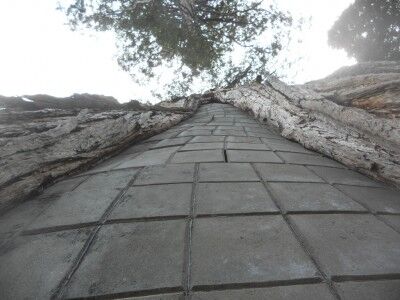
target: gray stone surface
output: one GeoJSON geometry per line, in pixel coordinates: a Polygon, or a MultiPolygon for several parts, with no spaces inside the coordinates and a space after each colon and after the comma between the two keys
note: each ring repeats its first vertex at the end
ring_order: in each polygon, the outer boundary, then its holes
{"type": "Polygon", "coordinates": [[[174,215],[188,215],[189,213],[192,188],[192,184],[188,183],[184,184],[172,184],[162,185],[140,186],[136,186],[128,190],[112,213],[109,219],[120,219],[137,218],[163,216],[174,215]]]}
{"type": "Polygon", "coordinates": [[[124,224],[117,224],[104,226],[99,233],[93,246],[73,276],[67,290],[67,297],[80,297],[162,288],[180,287],[183,281],[182,277],[184,249],[183,245],[186,225],[182,219],[177,221],[151,222],[124,224]]]}
{"type": "Polygon", "coordinates": [[[189,182],[193,182],[194,172],[194,164],[171,164],[164,166],[155,166],[144,169],[139,175],[134,183],[135,185],[140,184],[157,184],[170,183],[189,182]]]}
{"type": "Polygon", "coordinates": [[[264,151],[242,150],[227,150],[228,161],[231,162],[268,162],[281,163],[282,161],[278,156],[271,151],[264,151]]]}
{"type": "Polygon", "coordinates": [[[293,211],[297,212],[302,211],[366,211],[366,209],[330,185],[322,183],[282,183],[274,182],[270,184],[273,193],[284,209],[290,212],[293,211]]]}
{"type": "Polygon", "coordinates": [[[260,143],[260,138],[252,137],[246,137],[232,136],[228,136],[227,139],[228,142],[241,143],[260,143]]]}
{"type": "Polygon", "coordinates": [[[236,217],[228,218],[224,217],[199,219],[195,221],[193,232],[192,257],[192,279],[193,285],[215,285],[227,283],[233,283],[258,282],[306,278],[314,278],[317,271],[292,234],[281,216],[249,216],[247,217],[236,217]]]}
{"type": "Polygon", "coordinates": [[[0,215],[0,299],[50,299],[64,278],[66,282],[57,298],[92,298],[165,299],[211,299],[334,299],[331,293],[336,288],[343,299],[391,299],[396,296],[400,269],[400,214],[399,193],[360,174],[346,169],[334,162],[285,139],[239,110],[228,105],[214,104],[201,106],[192,118],[105,161],[89,171],[56,184],[37,197],[31,199],[0,215]],[[247,162],[225,162],[224,149],[228,160],[247,162]],[[71,277],[65,277],[70,270],[75,270],[71,277]],[[318,268],[328,276],[323,279],[318,268]],[[216,159],[220,162],[201,162],[216,159]],[[242,134],[254,136],[232,136],[242,134]]]}
{"type": "Polygon", "coordinates": [[[169,157],[179,149],[179,147],[167,147],[169,148],[165,148],[150,150],[144,152],[130,160],[127,160],[118,166],[119,169],[124,168],[140,167],[145,166],[163,164],[169,159],[169,157]]]}
{"type": "Polygon", "coordinates": [[[79,252],[83,246],[88,235],[88,230],[73,230],[71,231],[64,231],[36,236],[24,236],[13,239],[0,247],[0,299],[50,299],[52,293],[66,274],[79,252]]]}
{"type": "Polygon", "coordinates": [[[179,152],[174,155],[171,161],[173,163],[181,163],[202,162],[224,162],[225,159],[223,153],[222,149],[218,150],[205,150],[191,151],[179,152]]]}
{"type": "Polygon", "coordinates": [[[400,234],[400,215],[385,215],[380,217],[382,218],[398,231],[400,234]]]}
{"type": "Polygon", "coordinates": [[[296,300],[309,300],[313,299],[318,300],[333,300],[335,298],[330,292],[327,286],[323,284],[309,284],[307,285],[299,285],[275,287],[246,289],[221,291],[197,292],[192,297],[193,300],[258,300],[262,299],[281,300],[295,299],[296,300]]]}
{"type": "Polygon", "coordinates": [[[223,142],[225,138],[224,136],[196,136],[189,142],[192,143],[208,143],[219,142],[223,142]]]}
{"type": "Polygon", "coordinates": [[[150,147],[153,149],[165,147],[178,146],[184,145],[186,143],[190,140],[191,140],[191,137],[178,137],[180,138],[165,139],[150,147]]]}
{"type": "Polygon", "coordinates": [[[343,300],[358,300],[356,299],[364,300],[396,300],[400,299],[400,280],[382,280],[378,281],[352,282],[348,282],[334,283],[339,293],[343,300]]]}
{"type": "Polygon", "coordinates": [[[199,170],[199,177],[200,181],[214,181],[218,182],[229,181],[258,181],[259,179],[257,175],[249,163],[201,163],[199,170]]]}
{"type": "Polygon", "coordinates": [[[242,130],[226,130],[216,129],[213,134],[216,135],[222,135],[239,136],[246,136],[246,133],[242,130]]]}
{"type": "Polygon", "coordinates": [[[342,185],[337,185],[338,188],[352,198],[367,206],[370,210],[371,209],[376,212],[393,213],[400,213],[400,193],[399,191],[381,188],[365,187],[350,186],[342,185]]]}
{"type": "Polygon", "coordinates": [[[264,144],[246,143],[236,143],[228,142],[227,145],[227,149],[244,150],[271,150],[269,147],[264,144]]]}
{"type": "Polygon", "coordinates": [[[223,149],[224,145],[222,142],[215,142],[213,143],[191,143],[186,145],[179,150],[182,151],[187,151],[200,150],[219,149],[223,149]]]}
{"type": "Polygon", "coordinates": [[[65,194],[51,204],[29,227],[29,229],[34,229],[57,226],[77,224],[78,223],[88,223],[98,221],[108,207],[120,192],[120,190],[126,186],[136,173],[135,170],[123,170],[104,174],[94,175],[78,187],[73,191],[65,194]]]}
{"type": "Polygon", "coordinates": [[[350,170],[333,168],[325,167],[310,166],[309,168],[311,169],[325,180],[330,183],[334,183],[351,185],[366,186],[373,186],[380,187],[383,185],[367,177],[356,172],[350,170]]]}
{"type": "Polygon", "coordinates": [[[278,151],[296,152],[300,153],[317,154],[314,152],[312,152],[304,148],[302,145],[288,141],[285,139],[272,139],[262,138],[262,141],[266,144],[272,149],[278,151]]]}
{"type": "Polygon", "coordinates": [[[328,158],[323,157],[315,155],[304,154],[300,153],[281,152],[277,152],[278,155],[286,162],[292,164],[312,165],[321,166],[325,166],[332,167],[343,168],[343,166],[337,162],[334,161],[328,158]]]}
{"type": "Polygon", "coordinates": [[[251,182],[243,183],[238,182],[234,183],[200,183],[198,188],[197,197],[197,214],[220,214],[239,213],[262,212],[277,212],[278,210],[262,184],[258,182],[251,182]]]}
{"type": "Polygon", "coordinates": [[[400,245],[400,235],[371,215],[354,215],[350,214],[342,215],[296,215],[290,216],[290,218],[310,245],[313,253],[328,274],[333,276],[356,275],[372,275],[400,273],[400,257],[399,253],[400,245]]]}
{"type": "Polygon", "coordinates": [[[264,164],[258,163],[260,164],[256,164],[256,168],[260,173],[263,179],[267,181],[282,181],[305,182],[322,182],[322,179],[317,176],[305,167],[297,165],[277,164],[264,164]]]}

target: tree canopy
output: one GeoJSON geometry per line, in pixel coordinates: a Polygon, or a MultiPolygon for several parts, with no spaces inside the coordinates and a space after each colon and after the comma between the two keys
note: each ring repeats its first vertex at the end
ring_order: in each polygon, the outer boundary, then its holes
{"type": "Polygon", "coordinates": [[[329,42],[333,47],[345,49],[349,56],[355,57],[358,61],[399,60],[400,60],[400,0],[357,0],[345,10],[329,31],[329,42]]]}
{"type": "Polygon", "coordinates": [[[157,75],[161,68],[170,67],[174,75],[168,91],[174,94],[186,92],[195,78],[200,78],[215,87],[224,86],[255,79],[257,75],[272,72],[271,62],[279,53],[290,38],[290,28],[293,22],[291,16],[274,6],[263,6],[263,1],[241,0],[73,0],[73,4],[65,8],[70,24],[74,29],[84,26],[102,31],[114,31],[117,36],[117,41],[120,51],[119,64],[137,80],[147,81],[157,75]]]}

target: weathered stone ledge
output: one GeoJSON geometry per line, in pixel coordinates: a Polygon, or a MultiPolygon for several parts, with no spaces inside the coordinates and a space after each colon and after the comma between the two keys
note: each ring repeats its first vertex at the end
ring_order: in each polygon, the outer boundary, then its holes
{"type": "Polygon", "coordinates": [[[265,84],[253,84],[232,89],[215,91],[214,96],[218,102],[229,103],[244,110],[252,112],[256,118],[279,129],[282,136],[298,142],[307,148],[321,153],[338,161],[349,167],[374,178],[391,184],[400,187],[400,123],[398,118],[382,117],[366,110],[355,107],[339,105],[333,101],[329,100],[306,85],[302,86],[289,86],[274,78],[268,78],[265,84]]]}

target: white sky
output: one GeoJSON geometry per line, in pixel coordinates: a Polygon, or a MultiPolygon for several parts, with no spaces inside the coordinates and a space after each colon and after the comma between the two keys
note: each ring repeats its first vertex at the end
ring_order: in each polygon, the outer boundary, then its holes
{"type": "MultiPolygon", "coordinates": [[[[130,76],[120,69],[116,61],[117,52],[112,33],[78,32],[72,32],[66,24],[65,14],[56,10],[57,0],[0,0],[0,94],[6,96],[42,93],[57,96],[67,96],[73,93],[93,93],[113,96],[121,102],[125,102],[134,99],[156,102],[151,95],[150,90],[156,88],[157,84],[153,82],[146,86],[140,86],[134,83],[130,76]]],[[[277,0],[278,5],[290,11],[295,17],[307,17],[312,16],[310,27],[303,31],[302,35],[297,38],[304,40],[302,44],[294,49],[289,49],[290,54],[294,57],[303,57],[302,61],[295,66],[290,77],[293,82],[300,83],[324,77],[340,67],[356,62],[347,57],[344,51],[332,50],[327,43],[327,32],[341,13],[354,0],[277,0]]]]}

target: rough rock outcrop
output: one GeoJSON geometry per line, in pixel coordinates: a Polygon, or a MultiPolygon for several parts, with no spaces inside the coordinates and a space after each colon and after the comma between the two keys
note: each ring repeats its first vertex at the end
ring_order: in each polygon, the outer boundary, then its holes
{"type": "Polygon", "coordinates": [[[151,136],[171,127],[190,115],[197,107],[198,100],[191,97],[186,102],[191,103],[192,110],[186,108],[166,109],[160,110],[153,107],[146,111],[118,110],[109,110],[98,112],[86,109],[81,110],[77,113],[71,110],[51,109],[32,111],[7,111],[4,115],[9,121],[0,123],[0,163],[2,167],[0,171],[0,208],[6,207],[11,203],[23,198],[59,177],[81,169],[123,149],[134,142],[151,136]]]}
{"type": "Polygon", "coordinates": [[[379,180],[385,181],[400,187],[400,120],[399,116],[400,102],[400,64],[392,62],[357,65],[343,69],[322,80],[309,83],[304,85],[290,86],[274,78],[270,78],[263,84],[254,84],[227,90],[214,91],[215,100],[225,103],[230,103],[245,110],[250,111],[259,119],[278,128],[283,136],[300,143],[307,148],[317,151],[335,159],[350,167],[379,180]]]}

